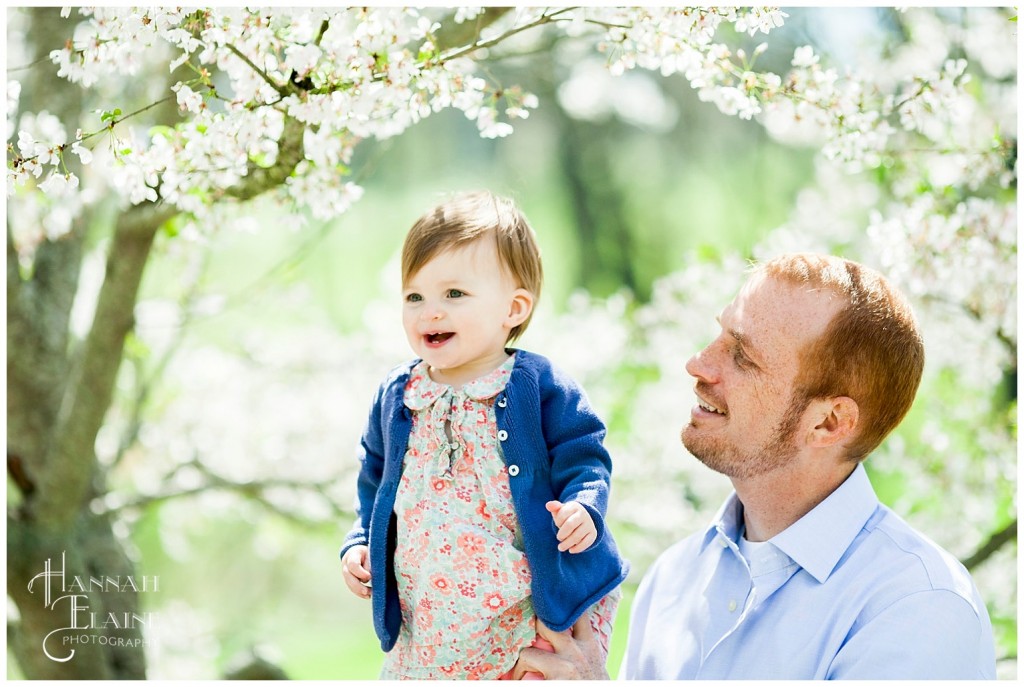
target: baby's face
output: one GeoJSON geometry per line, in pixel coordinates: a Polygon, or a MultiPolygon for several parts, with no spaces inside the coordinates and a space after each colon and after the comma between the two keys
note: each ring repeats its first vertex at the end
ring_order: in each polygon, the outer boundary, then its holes
{"type": "Polygon", "coordinates": [[[510,330],[525,319],[532,307],[532,298],[526,290],[519,288],[501,264],[494,241],[485,238],[464,246],[440,253],[415,272],[403,289],[403,325],[412,350],[429,364],[432,378],[440,382],[460,386],[494,369],[507,358],[504,348],[510,330]]]}

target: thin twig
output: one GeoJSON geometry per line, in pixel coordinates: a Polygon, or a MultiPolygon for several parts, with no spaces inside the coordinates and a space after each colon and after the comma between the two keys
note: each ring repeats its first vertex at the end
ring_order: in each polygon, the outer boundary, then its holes
{"type": "Polygon", "coordinates": [[[322,40],[324,35],[329,27],[329,20],[325,19],[322,22],[317,35],[314,41],[314,45],[319,46],[322,40]]]}
{"type": "Polygon", "coordinates": [[[242,60],[277,92],[282,96],[286,96],[290,93],[287,88],[278,84],[262,69],[254,63],[236,47],[232,44],[225,44],[225,47],[242,60]]]}
{"type": "Polygon", "coordinates": [[[320,483],[307,481],[273,478],[243,483],[234,482],[212,472],[197,457],[193,460],[180,466],[163,481],[170,479],[174,473],[186,468],[194,468],[206,478],[205,483],[193,487],[178,489],[169,489],[151,494],[144,494],[120,503],[112,504],[105,509],[105,513],[113,513],[129,509],[145,508],[177,499],[190,497],[213,491],[225,491],[257,501],[263,506],[288,519],[305,524],[313,521],[277,506],[267,498],[266,492],[275,489],[292,489],[314,493],[321,497],[330,509],[334,518],[352,516],[352,511],[341,506],[328,495],[322,484],[336,483],[333,479],[324,480],[320,483]]]}
{"type": "MultiPolygon", "coordinates": [[[[105,134],[124,121],[130,118],[140,114],[172,99],[176,98],[176,95],[171,95],[160,99],[141,108],[132,112],[110,120],[110,122],[102,128],[96,131],[83,135],[81,139],[54,147],[62,152],[75,143],[81,143],[101,134],[105,134]]],[[[19,158],[14,162],[21,164],[32,161],[40,156],[36,155],[28,158],[19,158]]]]}
{"type": "Polygon", "coordinates": [[[28,70],[42,63],[51,61],[49,56],[47,55],[41,57],[34,61],[24,65],[16,67],[8,67],[6,71],[9,73],[11,72],[28,70]]]}
{"type": "Polygon", "coordinates": [[[557,10],[551,14],[543,14],[537,19],[530,23],[515,27],[496,37],[486,40],[477,42],[464,48],[459,49],[452,53],[441,57],[442,62],[453,60],[477,50],[489,47],[500,43],[514,35],[533,28],[558,21],[558,15],[578,9],[577,7],[565,7],[557,10]]]}

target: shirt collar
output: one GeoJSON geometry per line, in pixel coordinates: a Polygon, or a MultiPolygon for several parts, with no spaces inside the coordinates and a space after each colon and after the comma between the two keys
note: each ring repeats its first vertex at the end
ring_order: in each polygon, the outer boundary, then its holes
{"type": "Polygon", "coordinates": [[[721,535],[733,542],[738,540],[739,530],[742,523],[742,505],[733,491],[720,508],[705,531],[701,546],[701,552],[715,539],[721,535]]]}
{"type": "Polygon", "coordinates": [[[772,543],[822,583],[828,578],[855,538],[878,507],[879,502],[862,463],[858,464],[851,475],[821,503],[788,528],[771,539],[772,543]]]}
{"type": "Polygon", "coordinates": [[[494,397],[505,388],[515,363],[514,353],[499,367],[467,383],[457,392],[452,386],[435,381],[429,377],[427,361],[420,361],[412,369],[404,389],[403,402],[410,409],[416,411],[429,407],[438,399],[451,392],[460,393],[473,400],[481,401],[494,397]]]}
{"type": "MultiPolygon", "coordinates": [[[[775,546],[822,583],[827,579],[862,528],[877,508],[879,503],[862,464],[858,464],[851,475],[831,494],[817,506],[785,530],[769,540],[775,546]]],[[[742,505],[734,491],[721,507],[704,534],[701,547],[702,552],[720,533],[736,543],[742,521],[742,505]]]]}

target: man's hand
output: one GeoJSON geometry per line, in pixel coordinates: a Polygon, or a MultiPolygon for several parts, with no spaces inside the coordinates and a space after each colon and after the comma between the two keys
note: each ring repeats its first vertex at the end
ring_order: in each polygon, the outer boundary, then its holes
{"type": "Polygon", "coordinates": [[[557,538],[559,542],[558,550],[575,554],[583,552],[597,540],[597,529],[592,517],[583,505],[574,501],[564,504],[553,499],[545,504],[548,511],[552,513],[554,523],[558,527],[557,538]]]}
{"type": "Polygon", "coordinates": [[[368,547],[364,545],[357,545],[350,548],[344,555],[342,559],[343,574],[346,584],[352,593],[361,598],[371,598],[371,588],[367,586],[371,578],[368,547]]]}
{"type": "Polygon", "coordinates": [[[573,626],[569,632],[555,632],[546,627],[538,618],[536,622],[538,635],[549,641],[553,647],[553,653],[532,647],[521,651],[519,659],[513,668],[512,680],[521,680],[524,673],[531,671],[543,674],[546,680],[607,680],[609,677],[605,667],[605,657],[599,641],[590,624],[588,614],[584,614],[573,626]]]}

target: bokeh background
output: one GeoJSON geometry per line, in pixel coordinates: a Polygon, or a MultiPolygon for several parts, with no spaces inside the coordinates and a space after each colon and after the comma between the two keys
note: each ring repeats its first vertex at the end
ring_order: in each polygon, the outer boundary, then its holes
{"type": "MultiPolygon", "coordinates": [[[[548,355],[580,380],[609,427],[608,444],[615,462],[610,524],[633,567],[616,627],[609,670],[617,673],[634,588],[657,552],[703,525],[729,491],[728,481],[697,464],[677,440],[694,398],[683,364],[716,333],[714,317],[736,293],[748,260],[791,249],[834,251],[886,270],[913,296],[926,336],[929,366],[919,399],[907,420],[866,465],[882,500],[962,560],[969,560],[997,630],[1000,677],[1016,677],[1017,626],[1016,521],[1016,25],[1008,9],[793,8],[769,37],[759,68],[785,73],[795,49],[808,44],[837,70],[889,62],[895,71],[931,67],[946,57],[964,57],[976,84],[973,126],[1012,144],[1012,185],[950,190],[967,209],[947,222],[948,244],[922,210],[916,219],[896,211],[885,168],[853,172],[823,158],[820,141],[787,136],[759,121],[727,116],[699,98],[685,78],[637,70],[612,77],[599,53],[537,40],[524,55],[487,65],[501,80],[524,85],[540,102],[507,138],[485,139],[461,112],[443,109],[392,140],[362,142],[350,167],[365,193],[344,215],[325,221],[263,199],[229,207],[217,228],[190,240],[162,231],[146,271],[113,407],[95,445],[112,487],[106,501],[141,574],[160,577],[160,592],[144,599],[157,620],[147,631],[149,678],[218,678],[256,657],[279,667],[291,679],[375,679],[382,661],[366,603],[351,596],[341,580],[337,550],[351,522],[358,438],[372,393],[389,368],[410,356],[400,324],[398,255],[404,234],[420,213],[453,191],[485,188],[515,198],[538,233],[547,279],[538,312],[520,346],[548,355]],[[971,313],[940,287],[969,275],[1003,307],[971,313]],[[973,195],[997,204],[983,232],[972,232],[967,219],[973,195]]],[[[21,111],[44,111],[57,93],[40,74],[52,64],[22,69],[69,32],[54,8],[9,8],[7,12],[7,76],[22,81],[21,111]]],[[[91,226],[72,321],[73,334],[84,337],[101,279],[109,229],[98,219],[91,226]]],[[[7,221],[23,244],[42,215],[23,194],[8,199],[7,221]]],[[[104,84],[107,101],[145,97],[138,82],[104,84]]],[[[23,676],[9,653],[8,678],[23,676]]],[[[735,38],[749,50],[763,39],[735,38]]]]}

